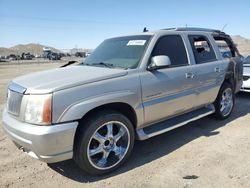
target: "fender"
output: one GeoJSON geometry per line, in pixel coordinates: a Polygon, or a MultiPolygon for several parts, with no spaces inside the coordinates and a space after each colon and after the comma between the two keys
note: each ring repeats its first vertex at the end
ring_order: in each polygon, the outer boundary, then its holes
{"type": "Polygon", "coordinates": [[[137,122],[139,126],[143,121],[143,108],[142,104],[138,104],[139,99],[138,101],[139,96],[135,93],[130,91],[119,91],[117,92],[113,92],[105,93],[101,95],[98,95],[83,99],[71,105],[63,112],[59,118],[56,123],[60,123],[70,121],[78,120],[82,118],[86,113],[93,109],[106,104],[116,103],[124,103],[130,105],[135,111],[137,118],[137,122]]]}
{"type": "Polygon", "coordinates": [[[242,61],[237,57],[230,59],[228,67],[226,72],[225,79],[225,80],[229,80],[229,82],[233,85],[234,91],[236,94],[240,89],[243,81],[242,76],[243,72],[243,68],[242,61]]]}

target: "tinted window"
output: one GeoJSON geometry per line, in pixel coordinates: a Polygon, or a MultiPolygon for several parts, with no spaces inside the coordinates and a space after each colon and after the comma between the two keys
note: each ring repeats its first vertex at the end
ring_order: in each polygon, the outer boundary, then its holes
{"type": "Polygon", "coordinates": [[[183,41],[180,35],[169,35],[169,36],[165,36],[159,39],[159,40],[156,44],[156,45],[152,53],[152,57],[154,56],[161,55],[165,55],[169,57],[171,62],[171,66],[179,66],[186,65],[188,64],[188,60],[187,55],[183,41]]]}
{"type": "Polygon", "coordinates": [[[195,58],[197,64],[199,64],[209,62],[217,59],[216,58],[216,57],[212,47],[211,46],[210,42],[208,40],[205,36],[191,35],[189,36],[189,40],[191,44],[191,45],[195,58]]]}

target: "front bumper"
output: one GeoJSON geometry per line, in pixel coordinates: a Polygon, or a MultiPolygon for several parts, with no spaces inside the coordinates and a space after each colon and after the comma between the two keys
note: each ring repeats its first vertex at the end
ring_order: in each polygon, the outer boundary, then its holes
{"type": "Polygon", "coordinates": [[[78,122],[73,122],[60,124],[49,126],[44,126],[32,125],[27,123],[21,122],[12,117],[5,109],[3,112],[3,128],[10,138],[14,142],[17,147],[31,156],[47,163],[53,163],[73,158],[73,148],[74,138],[77,126],[78,126],[78,122]]]}

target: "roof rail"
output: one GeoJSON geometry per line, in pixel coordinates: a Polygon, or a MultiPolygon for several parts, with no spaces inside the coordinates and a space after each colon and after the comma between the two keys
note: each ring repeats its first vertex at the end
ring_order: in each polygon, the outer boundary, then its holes
{"type": "Polygon", "coordinates": [[[197,31],[210,32],[214,33],[225,34],[225,33],[219,30],[212,29],[202,28],[187,27],[181,27],[177,28],[167,28],[162,30],[168,30],[183,31],[197,31]]]}

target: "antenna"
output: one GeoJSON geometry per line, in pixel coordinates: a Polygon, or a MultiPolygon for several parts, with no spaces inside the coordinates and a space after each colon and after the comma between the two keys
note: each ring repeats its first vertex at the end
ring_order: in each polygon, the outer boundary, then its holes
{"type": "Polygon", "coordinates": [[[148,32],[147,28],[145,27],[144,26],[143,32],[148,32]]]}
{"type": "Polygon", "coordinates": [[[222,28],[221,31],[225,31],[224,30],[227,26],[229,24],[225,24],[222,28]]]}

